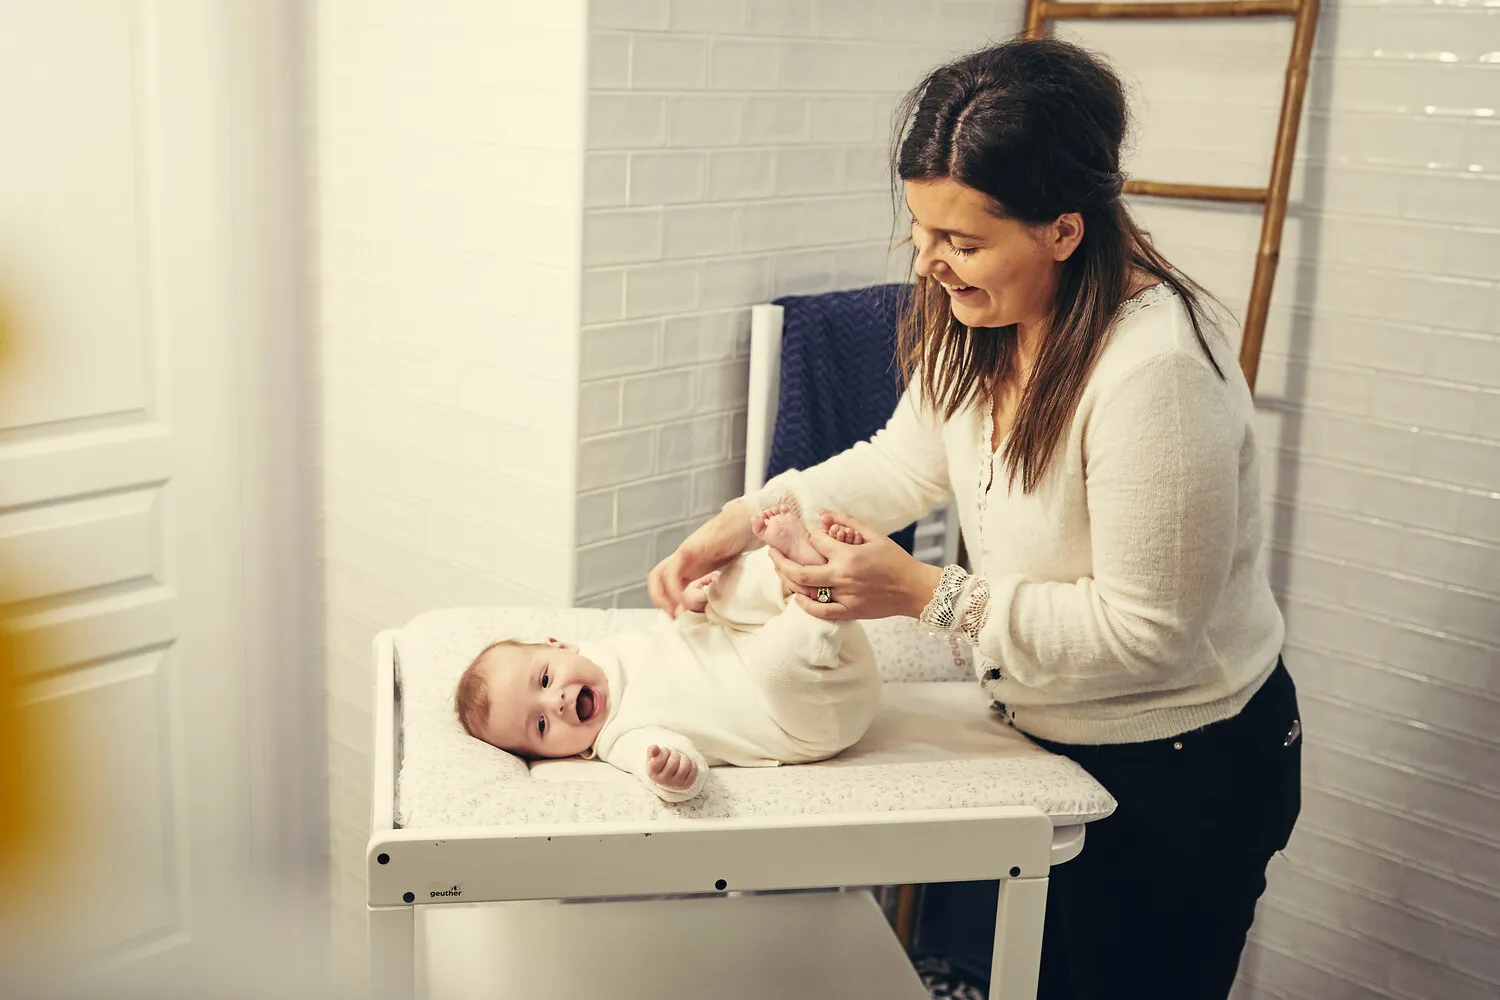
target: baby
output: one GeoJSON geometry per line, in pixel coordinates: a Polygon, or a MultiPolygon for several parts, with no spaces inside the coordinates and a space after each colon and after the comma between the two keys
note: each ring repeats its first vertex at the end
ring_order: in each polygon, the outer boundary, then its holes
{"type": "MultiPolygon", "coordinates": [[[[771,766],[828,759],[856,742],[870,725],[879,704],[881,684],[870,643],[858,622],[828,622],[811,616],[790,597],[764,548],[746,554],[685,590],[684,609],[672,623],[646,632],[620,635],[576,646],[550,638],[545,643],[497,642],[484,649],[462,675],[455,698],[459,720],[470,735],[525,758],[597,757],[641,778],[663,800],[680,803],[700,793],[710,765],[771,766]]],[[[755,535],[790,560],[806,566],[825,563],[800,519],[783,506],[754,515],[755,535]]],[[[864,542],[854,529],[834,524],[829,534],[851,545],[864,542]]]]}

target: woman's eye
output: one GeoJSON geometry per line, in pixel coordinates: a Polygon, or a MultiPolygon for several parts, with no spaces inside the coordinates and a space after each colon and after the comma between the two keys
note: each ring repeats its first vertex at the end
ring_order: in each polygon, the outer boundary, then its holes
{"type": "Polygon", "coordinates": [[[969,256],[976,252],[980,248],[976,247],[963,247],[951,244],[950,245],[954,252],[961,256],[969,256]]]}

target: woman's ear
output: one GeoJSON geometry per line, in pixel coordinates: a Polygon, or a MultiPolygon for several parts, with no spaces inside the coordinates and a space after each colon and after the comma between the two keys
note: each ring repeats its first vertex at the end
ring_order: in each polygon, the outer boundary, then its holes
{"type": "Polygon", "coordinates": [[[1081,213],[1066,213],[1058,217],[1050,228],[1048,244],[1054,260],[1060,263],[1070,258],[1080,244],[1084,234],[1084,221],[1081,213]]]}

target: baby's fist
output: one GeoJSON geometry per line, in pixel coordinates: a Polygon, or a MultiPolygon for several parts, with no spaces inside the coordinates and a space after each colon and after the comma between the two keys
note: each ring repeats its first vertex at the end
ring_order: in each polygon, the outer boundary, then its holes
{"type": "Polygon", "coordinates": [[[698,766],[692,757],[679,750],[652,745],[648,751],[647,771],[650,779],[657,784],[676,791],[685,791],[692,787],[698,776],[698,766]]]}

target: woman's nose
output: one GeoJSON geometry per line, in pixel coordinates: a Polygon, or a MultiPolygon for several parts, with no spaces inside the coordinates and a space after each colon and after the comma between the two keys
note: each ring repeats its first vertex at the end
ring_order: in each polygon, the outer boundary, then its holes
{"type": "Polygon", "coordinates": [[[945,267],[944,263],[937,254],[935,241],[922,239],[914,236],[914,243],[918,251],[915,266],[915,271],[918,276],[925,278],[937,277],[939,271],[945,267]]]}
{"type": "Polygon", "coordinates": [[[915,235],[913,241],[917,251],[915,266],[915,272],[921,277],[931,277],[937,263],[930,242],[925,242],[915,235]]]}

